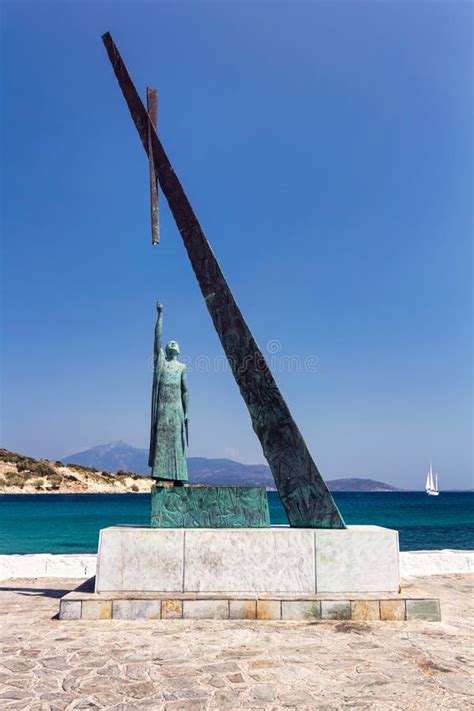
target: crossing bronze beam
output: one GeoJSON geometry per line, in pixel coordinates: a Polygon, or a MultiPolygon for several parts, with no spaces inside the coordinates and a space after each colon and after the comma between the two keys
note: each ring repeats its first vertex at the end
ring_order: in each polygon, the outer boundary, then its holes
{"type": "Polygon", "coordinates": [[[249,411],[253,428],[258,437],[271,470],[291,527],[345,528],[344,522],[331,495],[315,464],[300,432],[281,394],[269,368],[242,315],[188,199],[150,122],[146,111],[111,35],[107,32],[102,38],[123,94],[145,150],[153,155],[155,174],[175,220],[208,309],[241,393],[249,411]]]}
{"type": "MultiPolygon", "coordinates": [[[[159,208],[157,182],[155,171],[150,128],[148,126],[148,148],[149,170],[150,202],[152,243],[154,245],[158,244],[160,240],[159,225],[159,208]]],[[[147,112],[151,123],[156,132],[157,126],[158,104],[157,94],[157,90],[153,88],[147,87],[147,112]]]]}

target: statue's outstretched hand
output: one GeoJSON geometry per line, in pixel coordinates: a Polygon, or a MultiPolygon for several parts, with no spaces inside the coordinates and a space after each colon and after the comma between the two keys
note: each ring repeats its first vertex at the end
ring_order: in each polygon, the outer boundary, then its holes
{"type": "Polygon", "coordinates": [[[156,308],[158,313],[162,313],[164,308],[162,304],[159,302],[156,303],[156,308]]]}

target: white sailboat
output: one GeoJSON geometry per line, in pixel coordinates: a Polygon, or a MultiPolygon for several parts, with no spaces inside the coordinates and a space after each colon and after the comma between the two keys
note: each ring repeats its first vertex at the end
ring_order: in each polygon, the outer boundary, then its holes
{"type": "Polygon", "coordinates": [[[428,470],[427,477],[425,487],[426,494],[433,496],[439,495],[438,482],[438,478],[437,474],[433,478],[432,465],[430,460],[429,472],[428,470]]]}

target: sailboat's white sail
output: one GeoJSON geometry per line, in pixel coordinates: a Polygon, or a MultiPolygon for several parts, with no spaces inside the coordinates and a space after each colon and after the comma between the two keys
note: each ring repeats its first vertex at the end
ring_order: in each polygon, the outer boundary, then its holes
{"type": "Polygon", "coordinates": [[[426,480],[425,490],[428,495],[439,495],[438,484],[438,478],[436,474],[436,484],[433,476],[431,460],[430,463],[429,469],[426,480]]]}

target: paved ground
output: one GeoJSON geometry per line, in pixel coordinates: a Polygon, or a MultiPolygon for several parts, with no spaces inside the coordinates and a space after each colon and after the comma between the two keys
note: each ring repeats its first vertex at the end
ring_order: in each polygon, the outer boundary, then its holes
{"type": "Polygon", "coordinates": [[[77,581],[11,581],[0,583],[0,708],[57,711],[64,709],[164,710],[225,709],[314,709],[332,711],[336,709],[426,711],[437,709],[468,709],[474,702],[472,679],[472,593],[468,576],[440,576],[415,581],[432,595],[441,597],[443,621],[439,623],[408,622],[400,623],[305,622],[205,621],[192,620],[71,622],[52,619],[58,608],[58,597],[77,585],[77,581]]]}

